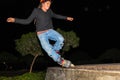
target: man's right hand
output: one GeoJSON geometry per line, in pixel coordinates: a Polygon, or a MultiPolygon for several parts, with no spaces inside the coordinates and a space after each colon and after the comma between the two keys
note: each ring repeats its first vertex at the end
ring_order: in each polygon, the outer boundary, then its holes
{"type": "Polygon", "coordinates": [[[15,22],[15,18],[9,17],[8,19],[7,17],[7,22],[13,22],[11,23],[15,22]]]}

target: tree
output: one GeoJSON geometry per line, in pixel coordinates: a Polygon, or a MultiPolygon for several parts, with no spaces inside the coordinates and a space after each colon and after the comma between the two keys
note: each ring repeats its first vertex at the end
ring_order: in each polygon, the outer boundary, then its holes
{"type": "Polygon", "coordinates": [[[12,54],[8,52],[4,51],[3,51],[1,52],[0,53],[0,69],[2,70],[6,69],[4,70],[8,70],[10,67],[13,68],[12,66],[14,66],[11,64],[16,64],[14,63],[18,62],[18,58],[12,54]],[[4,67],[1,67],[2,66],[4,67]]]}
{"type": "MultiPolygon", "coordinates": [[[[22,38],[16,40],[16,50],[22,54],[23,56],[29,54],[33,55],[34,57],[34,58],[30,67],[30,73],[31,73],[33,65],[36,59],[39,55],[43,55],[41,49],[40,44],[37,37],[35,32],[30,32],[26,34],[24,34],[20,37],[22,38]]],[[[75,32],[72,31],[66,32],[62,30],[61,31],[58,27],[57,31],[61,33],[65,39],[65,43],[64,41],[65,44],[63,48],[63,52],[68,51],[69,51],[71,47],[74,48],[78,47],[79,45],[79,41],[80,39],[76,36],[75,32]]]]}
{"type": "Polygon", "coordinates": [[[79,44],[80,38],[78,37],[77,36],[74,31],[69,31],[67,32],[58,28],[57,31],[62,34],[65,39],[63,49],[62,48],[63,53],[70,50],[71,48],[75,48],[79,46],[79,44]]]}
{"type": "Polygon", "coordinates": [[[98,60],[103,62],[106,63],[104,62],[111,63],[115,63],[120,62],[120,50],[116,48],[110,48],[112,49],[107,49],[98,59],[98,60]]]}
{"type": "Polygon", "coordinates": [[[39,55],[43,56],[40,45],[39,46],[39,42],[36,36],[36,33],[32,32],[28,32],[30,33],[24,34],[22,35],[20,39],[15,40],[16,44],[16,50],[24,56],[30,54],[34,56],[34,58],[31,64],[30,69],[30,74],[32,72],[32,68],[36,59],[39,55]]]}

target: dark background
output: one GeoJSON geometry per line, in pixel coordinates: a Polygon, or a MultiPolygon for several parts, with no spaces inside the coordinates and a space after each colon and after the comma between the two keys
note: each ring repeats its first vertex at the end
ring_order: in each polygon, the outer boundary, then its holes
{"type": "MultiPolygon", "coordinates": [[[[115,48],[120,49],[119,28],[119,27],[117,24],[119,18],[118,18],[116,9],[119,7],[114,7],[117,5],[111,0],[54,0],[51,6],[52,10],[56,13],[63,15],[74,17],[74,21],[72,22],[70,22],[62,20],[53,20],[53,21],[55,28],[57,27],[68,30],[74,30],[76,33],[80,38],[80,45],[77,49],[78,53],[82,51],[88,53],[91,57],[95,57],[98,56],[104,52],[108,49],[115,48]]],[[[31,13],[34,7],[37,7],[39,3],[39,0],[0,0],[0,51],[7,51],[14,54],[15,52],[15,45],[14,40],[20,38],[20,36],[24,33],[30,32],[31,31],[35,31],[35,27],[32,23],[28,25],[23,25],[11,23],[7,23],[6,20],[8,17],[27,18],[31,13]]]]}

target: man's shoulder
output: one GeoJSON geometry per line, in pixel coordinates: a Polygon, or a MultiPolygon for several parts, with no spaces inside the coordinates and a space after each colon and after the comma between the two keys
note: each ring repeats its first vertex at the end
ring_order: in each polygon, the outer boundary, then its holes
{"type": "Polygon", "coordinates": [[[33,10],[37,10],[39,9],[35,7],[33,10]]]}
{"type": "Polygon", "coordinates": [[[41,9],[39,8],[35,8],[34,7],[33,12],[37,12],[41,9]]]}

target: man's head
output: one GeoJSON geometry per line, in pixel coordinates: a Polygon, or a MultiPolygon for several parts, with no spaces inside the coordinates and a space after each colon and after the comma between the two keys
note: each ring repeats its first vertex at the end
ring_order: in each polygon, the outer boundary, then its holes
{"type": "Polygon", "coordinates": [[[45,11],[46,11],[50,8],[51,4],[51,0],[40,0],[41,6],[41,8],[45,11]]]}

